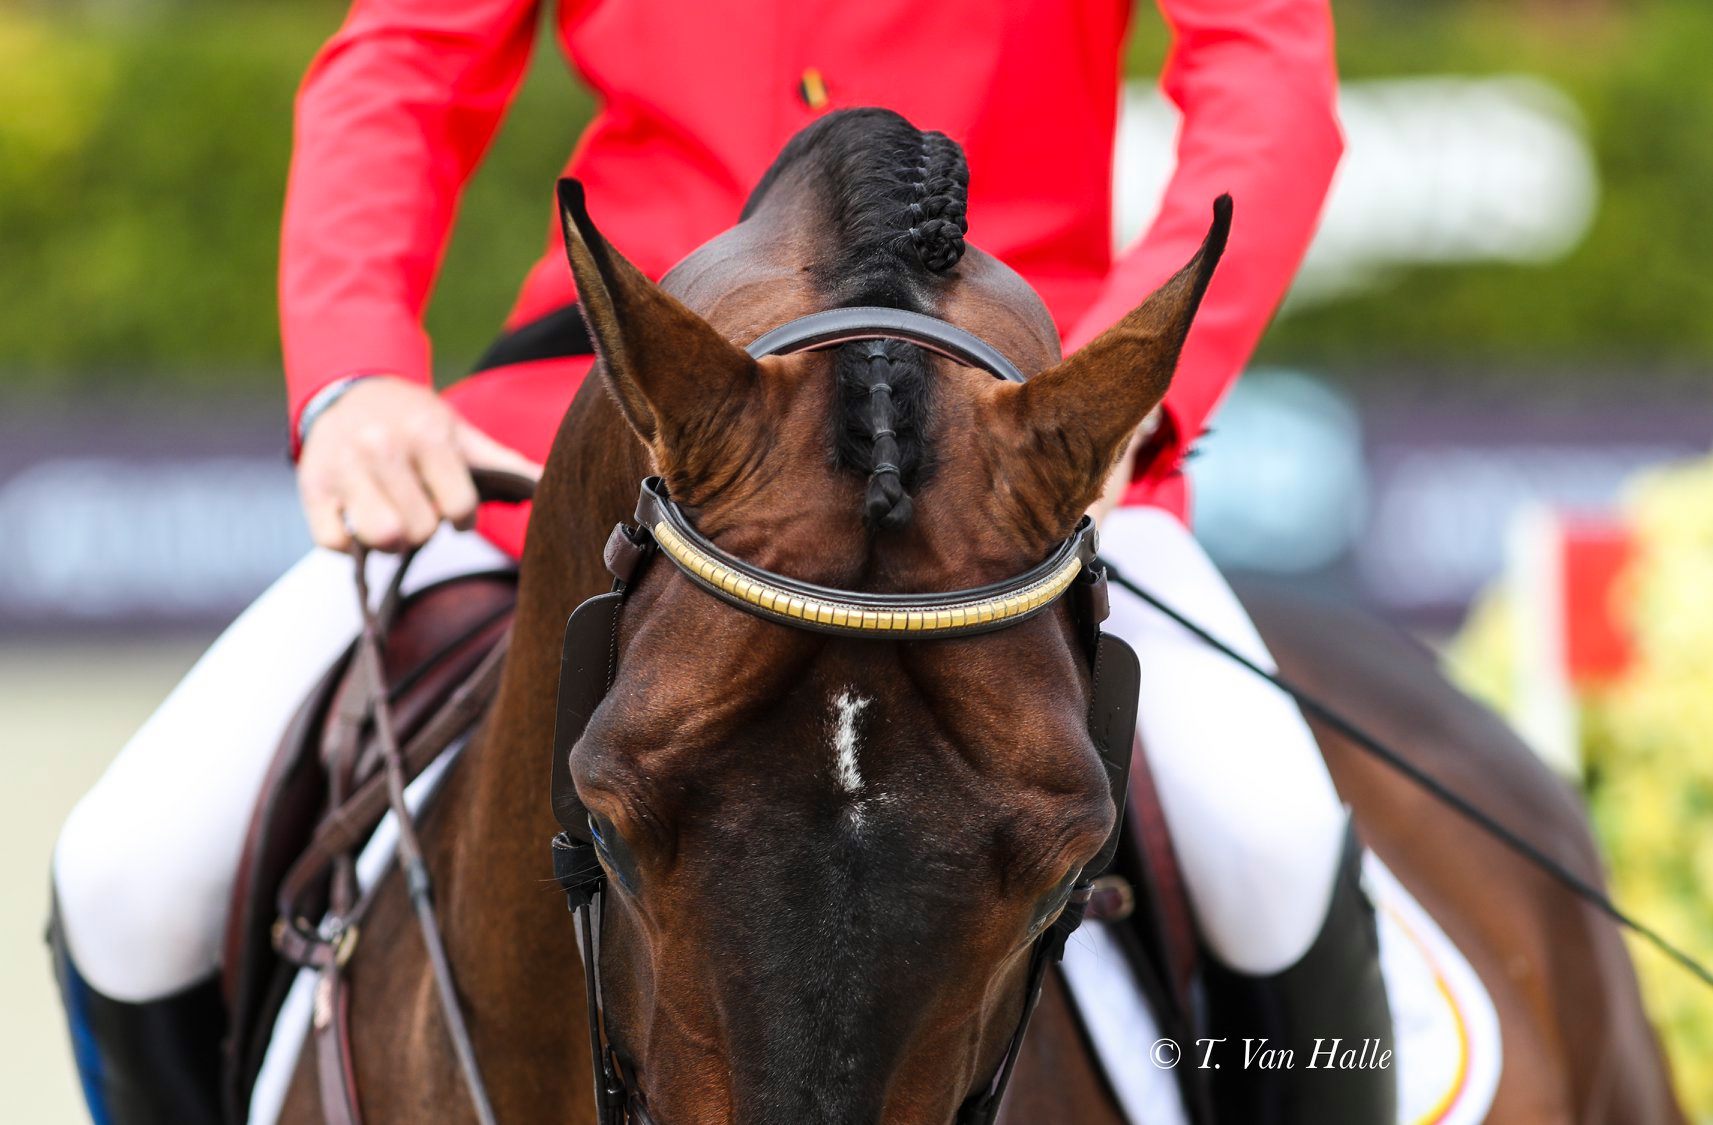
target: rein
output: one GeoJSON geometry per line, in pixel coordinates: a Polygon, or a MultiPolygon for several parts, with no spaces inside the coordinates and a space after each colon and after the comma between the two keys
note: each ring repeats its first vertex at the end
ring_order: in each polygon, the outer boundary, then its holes
{"type": "MultiPolygon", "coordinates": [[[[381,751],[389,805],[399,826],[397,858],[425,944],[443,1017],[478,1120],[484,1125],[496,1125],[496,1119],[480,1070],[457,993],[450,963],[434,912],[431,882],[414,823],[404,795],[406,780],[391,713],[383,698],[374,699],[370,708],[377,742],[381,751]]],[[[363,615],[363,629],[357,651],[371,685],[385,685],[382,663],[382,633],[369,600],[365,570],[366,550],[356,550],[356,588],[363,615]]]]}
{"type": "MultiPolygon", "coordinates": [[[[405,747],[400,745],[389,702],[383,660],[387,636],[401,604],[402,580],[417,552],[405,552],[378,606],[372,604],[366,574],[367,550],[359,547],[355,554],[355,585],[363,626],[353,649],[350,692],[331,721],[325,748],[330,778],[329,811],[318,825],[306,850],[281,879],[273,944],[284,960],[318,972],[311,1019],[321,1106],[328,1125],[359,1125],[362,1120],[350,1041],[347,966],[358,945],[362,924],[385,882],[378,879],[359,896],[353,854],[387,811],[393,814],[398,827],[397,858],[428,955],[439,1004],[477,1119],[483,1125],[497,1124],[458,998],[452,968],[434,911],[432,883],[404,791],[407,784],[472,726],[496,692],[510,636],[506,633],[453,693],[444,707],[405,747]],[[358,784],[356,779],[365,755],[361,737],[370,728],[381,771],[358,784]],[[309,921],[316,889],[332,873],[323,921],[317,926],[309,921]]],[[[479,496],[486,502],[521,503],[532,498],[535,484],[524,476],[477,469],[471,474],[479,496]]]]}

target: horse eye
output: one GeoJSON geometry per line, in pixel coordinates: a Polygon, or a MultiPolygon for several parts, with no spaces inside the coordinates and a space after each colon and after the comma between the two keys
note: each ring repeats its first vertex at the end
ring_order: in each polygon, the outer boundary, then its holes
{"type": "Polygon", "coordinates": [[[1040,902],[1032,918],[1027,934],[1031,939],[1037,935],[1056,919],[1065,906],[1076,883],[1081,874],[1081,869],[1072,869],[1040,902]]]}
{"type": "Polygon", "coordinates": [[[610,819],[598,813],[591,813],[589,817],[589,827],[597,855],[609,871],[626,891],[635,893],[639,878],[639,871],[634,855],[610,819]]]}

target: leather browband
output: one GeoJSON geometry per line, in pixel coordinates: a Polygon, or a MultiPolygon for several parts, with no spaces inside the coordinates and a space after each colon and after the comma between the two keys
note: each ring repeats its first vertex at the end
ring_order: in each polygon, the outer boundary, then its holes
{"type": "MultiPolygon", "coordinates": [[[[638,524],[675,566],[704,590],[749,613],[794,627],[831,634],[897,639],[950,638],[980,634],[1020,622],[1052,605],[1093,563],[1097,547],[1094,527],[1086,517],[1044,562],[1002,583],[951,592],[916,594],[873,594],[822,587],[773,573],[726,553],[701,534],[672,499],[659,476],[643,480],[636,515],[638,524]]],[[[991,344],[936,317],[892,308],[859,306],[831,309],[800,317],[762,335],[746,348],[752,357],[819,349],[863,339],[894,339],[912,343],[1012,382],[1023,383],[1026,377],[991,344]]]]}
{"type": "Polygon", "coordinates": [[[699,587],[746,612],[798,628],[831,634],[902,639],[952,638],[979,634],[1013,625],[1047,608],[1069,589],[1095,558],[1098,538],[1091,520],[1085,518],[1046,560],[1026,572],[996,584],[944,593],[878,594],[828,588],[779,575],[746,562],[722,550],[696,530],[682,510],[671,500],[659,476],[643,481],[636,515],[639,526],[653,536],[662,553],[699,587]]]}
{"type": "Polygon", "coordinates": [[[895,339],[913,343],[958,362],[981,369],[1009,382],[1024,383],[1026,378],[1013,363],[989,343],[964,330],[932,316],[893,308],[858,306],[832,309],[805,315],[768,332],[752,342],[746,350],[753,358],[822,349],[864,339],[895,339]]]}

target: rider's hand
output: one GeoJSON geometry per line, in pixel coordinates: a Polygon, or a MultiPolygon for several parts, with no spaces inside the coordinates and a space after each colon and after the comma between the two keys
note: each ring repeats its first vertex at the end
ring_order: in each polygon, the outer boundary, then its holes
{"type": "Polygon", "coordinates": [[[300,495],[314,542],[321,546],[344,552],[356,541],[371,548],[394,551],[425,543],[443,518],[462,530],[473,526],[477,503],[470,467],[506,470],[539,479],[541,467],[464,422],[430,388],[400,377],[374,375],[355,383],[314,420],[302,446],[297,472],[300,495]]]}

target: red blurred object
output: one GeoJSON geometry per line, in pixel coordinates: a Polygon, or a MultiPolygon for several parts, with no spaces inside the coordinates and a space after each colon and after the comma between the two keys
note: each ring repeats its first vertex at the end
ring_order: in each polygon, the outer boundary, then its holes
{"type": "Polygon", "coordinates": [[[1624,675],[1635,659],[1634,636],[1614,592],[1636,553],[1632,531],[1614,518],[1567,517],[1562,521],[1560,546],[1563,581],[1562,587],[1566,674],[1578,688],[1607,684],[1624,675]]]}

